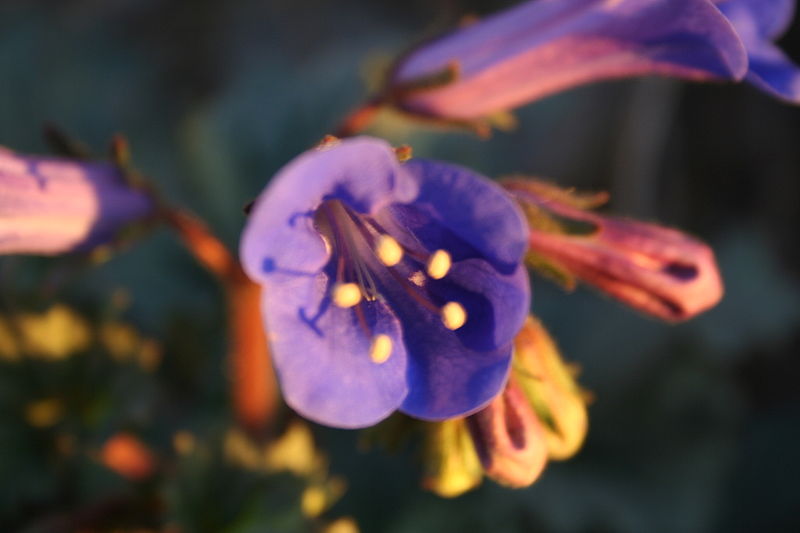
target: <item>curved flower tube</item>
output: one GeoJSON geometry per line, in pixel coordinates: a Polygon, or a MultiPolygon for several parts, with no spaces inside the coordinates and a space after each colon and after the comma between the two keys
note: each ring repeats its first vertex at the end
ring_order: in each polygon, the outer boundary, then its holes
{"type": "Polygon", "coordinates": [[[544,428],[513,374],[503,393],[497,396],[489,405],[467,418],[466,422],[476,451],[487,476],[508,487],[519,488],[528,486],[538,479],[547,463],[548,451],[544,428]]]}
{"type": "Polygon", "coordinates": [[[749,58],[749,68],[746,78],[750,83],[780,99],[796,104],[800,103],[800,69],[772,42],[784,34],[792,20],[795,9],[795,0],[714,0],[718,7],[734,26],[746,48],[749,58]]]}
{"type": "Polygon", "coordinates": [[[400,109],[417,115],[468,121],[482,118],[582,84],[603,80],[651,74],[675,76],[696,80],[726,79],[739,80],[747,73],[747,56],[742,44],[728,20],[708,0],[537,0],[526,2],[423,45],[399,60],[389,78],[386,90],[389,98],[400,109]]]}
{"type": "Polygon", "coordinates": [[[508,375],[513,337],[524,321],[529,305],[528,278],[521,261],[526,248],[527,230],[523,215],[504,191],[481,176],[457,166],[425,160],[398,161],[395,152],[383,141],[362,137],[327,143],[296,158],[280,171],[257,200],[243,234],[240,253],[245,271],[264,288],[261,307],[286,403],[311,420],[337,427],[363,427],[376,423],[397,409],[416,418],[439,420],[474,412],[500,393],[508,375]]]}
{"type": "Polygon", "coordinates": [[[583,209],[593,201],[571,198],[569,193],[535,180],[507,180],[504,185],[526,209],[531,227],[530,236],[531,256],[548,269],[567,278],[569,286],[573,284],[572,277],[580,279],[628,305],[641,311],[671,322],[687,320],[717,304],[722,297],[724,290],[713,252],[707,245],[679,231],[653,224],[620,218],[603,216],[583,209]],[[583,227],[578,233],[570,231],[569,225],[583,227]]]}
{"type": "Polygon", "coordinates": [[[155,210],[154,200],[144,192],[132,189],[125,183],[119,168],[107,163],[74,161],[66,159],[18,155],[0,146],[0,254],[26,254],[49,255],[85,250],[112,241],[125,226],[152,216],[155,210]]]}

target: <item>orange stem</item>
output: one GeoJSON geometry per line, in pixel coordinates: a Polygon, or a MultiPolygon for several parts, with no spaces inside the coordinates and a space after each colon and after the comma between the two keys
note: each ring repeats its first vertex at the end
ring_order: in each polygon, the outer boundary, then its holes
{"type": "Polygon", "coordinates": [[[381,102],[377,100],[370,100],[345,117],[340,124],[335,134],[336,137],[349,137],[355,135],[368,127],[373,122],[382,106],[381,102]]]}

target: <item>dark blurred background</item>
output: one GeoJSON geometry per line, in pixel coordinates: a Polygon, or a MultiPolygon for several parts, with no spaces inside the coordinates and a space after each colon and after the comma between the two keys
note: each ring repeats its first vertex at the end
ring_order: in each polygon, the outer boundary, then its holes
{"type": "MultiPolygon", "coordinates": [[[[545,176],[567,186],[610,190],[612,211],[680,227],[714,245],[728,290],[723,302],[705,315],[678,327],[655,322],[582,288],[570,295],[536,277],[533,308],[557,338],[566,357],[582,366],[581,384],[593,392],[588,442],[575,460],[551,465],[531,489],[510,491],[489,483],[461,498],[447,501],[420,490],[416,454],[361,450],[356,432],[313,427],[318,443],[330,459],[327,475],[344,481],[346,491],[322,517],[352,516],[363,532],[533,531],[538,532],[800,532],[800,247],[800,111],[743,85],[691,85],[672,80],[643,79],[582,87],[519,109],[519,128],[484,141],[465,133],[430,130],[390,116],[382,118],[369,133],[413,146],[415,155],[453,161],[495,177],[514,172],[545,176]]],[[[364,97],[385,63],[411,43],[457,22],[462,15],[488,13],[511,2],[490,1],[242,0],[223,2],[205,0],[0,0],[0,144],[21,152],[45,153],[41,124],[52,121],[102,153],[113,133],[124,132],[131,141],[135,162],[171,200],[198,213],[234,248],[244,220],[242,208],[283,164],[321,138],[364,97]]],[[[47,531],[60,515],[97,512],[111,494],[135,495],[116,531],[305,531],[319,526],[300,512],[304,480],[295,475],[262,475],[214,461],[230,423],[222,299],[218,286],[168,232],[160,230],[101,266],[86,268],[64,259],[0,258],[0,312],[43,313],[57,300],[95,327],[124,324],[135,338],[157,344],[157,362],[109,357],[110,346],[87,348],[78,356],[0,359],[0,531],[47,531]],[[97,452],[110,436],[124,430],[135,434],[161,458],[174,453],[176,433],[190,435],[210,452],[183,459],[156,480],[135,484],[101,466],[97,452]]],[[[790,55],[800,60],[800,21],[781,42],[790,55]]]]}

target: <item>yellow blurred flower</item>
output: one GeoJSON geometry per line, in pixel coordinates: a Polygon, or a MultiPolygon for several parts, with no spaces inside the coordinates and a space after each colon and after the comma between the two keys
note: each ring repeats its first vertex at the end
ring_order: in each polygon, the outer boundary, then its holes
{"type": "Polygon", "coordinates": [[[26,421],[33,427],[42,428],[50,427],[56,424],[61,418],[63,414],[63,403],[57,398],[47,398],[32,402],[26,405],[24,413],[26,421]]]}
{"type": "Polygon", "coordinates": [[[91,344],[91,331],[87,321],[71,309],[61,304],[55,304],[43,313],[20,313],[12,316],[0,317],[0,358],[10,361],[17,361],[24,355],[40,359],[53,361],[62,360],[75,353],[85,349],[91,344]]]}
{"type": "Polygon", "coordinates": [[[425,488],[443,497],[449,498],[456,497],[476,487],[481,483],[483,475],[483,469],[466,425],[465,419],[459,418],[429,424],[425,453],[425,472],[423,482],[425,488]]]}
{"type": "Polygon", "coordinates": [[[330,523],[323,529],[323,533],[359,533],[359,529],[355,520],[351,517],[342,517],[330,523]]]}

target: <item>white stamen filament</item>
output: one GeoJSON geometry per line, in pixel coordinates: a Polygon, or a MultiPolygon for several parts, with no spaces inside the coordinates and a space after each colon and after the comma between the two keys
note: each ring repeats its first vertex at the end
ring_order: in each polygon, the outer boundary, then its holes
{"type": "Polygon", "coordinates": [[[334,218],[331,222],[338,230],[344,242],[347,254],[355,275],[357,284],[361,289],[362,294],[365,299],[372,302],[378,298],[378,293],[376,284],[370,273],[369,269],[362,258],[357,251],[358,249],[352,232],[347,230],[349,225],[354,223],[342,204],[337,202],[333,204],[334,218]],[[338,221],[342,226],[337,225],[338,221]]]}

